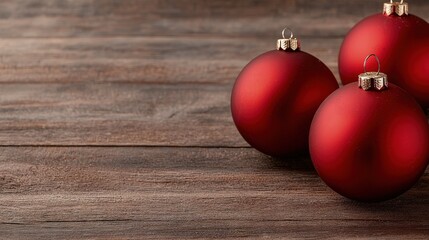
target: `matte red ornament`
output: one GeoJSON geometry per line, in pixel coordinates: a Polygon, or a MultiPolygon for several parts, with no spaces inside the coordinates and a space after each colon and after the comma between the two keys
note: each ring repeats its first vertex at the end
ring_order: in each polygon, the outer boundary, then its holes
{"type": "Polygon", "coordinates": [[[232,116],[235,124],[240,133],[249,144],[258,150],[266,154],[277,157],[287,157],[300,154],[308,151],[308,135],[311,121],[317,109],[323,100],[339,86],[332,72],[317,58],[299,49],[299,43],[292,33],[289,39],[285,39],[283,30],[283,39],[278,40],[277,50],[267,52],[255,58],[240,73],[232,90],[231,103],[232,116]]]}
{"type": "Polygon", "coordinates": [[[429,157],[429,126],[426,118],[421,108],[412,96],[394,84],[387,85],[387,76],[382,73],[371,72],[359,75],[359,88],[357,83],[351,83],[334,92],[323,102],[315,115],[311,127],[309,139],[311,157],[315,168],[321,178],[327,185],[340,194],[351,199],[363,201],[380,201],[389,199],[397,196],[411,188],[425,171],[429,157]]]}
{"type": "Polygon", "coordinates": [[[413,95],[424,108],[429,108],[429,36],[425,38],[418,39],[414,42],[412,48],[404,56],[402,60],[402,68],[399,72],[400,75],[397,79],[397,84],[403,88],[408,92],[413,95]]]}
{"type": "MultiPolygon", "coordinates": [[[[361,71],[361,63],[368,53],[374,53],[380,58],[382,70],[389,76],[389,81],[398,85],[406,89],[413,89],[418,87],[416,83],[417,79],[409,79],[413,76],[408,74],[410,64],[415,64],[419,65],[424,63],[416,63],[417,59],[411,62],[407,56],[415,47],[415,40],[429,36],[429,24],[424,20],[414,15],[408,14],[408,3],[401,2],[385,3],[383,14],[375,14],[364,19],[355,25],[346,36],[342,44],[339,55],[339,71],[342,83],[345,84],[356,81],[356,77],[361,71]]],[[[368,67],[376,67],[376,65],[370,63],[368,67]]],[[[421,93],[416,93],[417,98],[421,93]]],[[[429,95],[429,91],[426,91],[426,95],[429,95]]]]}

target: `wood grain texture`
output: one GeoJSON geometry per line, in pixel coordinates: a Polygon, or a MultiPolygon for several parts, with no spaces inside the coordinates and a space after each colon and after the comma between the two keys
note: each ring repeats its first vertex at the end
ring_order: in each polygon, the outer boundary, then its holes
{"type": "MultiPolygon", "coordinates": [[[[286,25],[293,27],[300,36],[318,37],[323,36],[342,36],[358,21],[368,15],[381,12],[384,0],[362,0],[336,1],[320,0],[316,1],[302,0],[269,0],[259,1],[237,0],[232,1],[220,0],[213,1],[207,0],[71,0],[51,0],[39,1],[17,0],[6,0],[0,2],[0,37],[80,37],[109,36],[179,36],[183,35],[204,36],[266,36],[276,33],[286,25]]],[[[429,7],[426,0],[412,0],[410,4],[410,11],[428,20],[429,7]]]]}
{"type": "Polygon", "coordinates": [[[424,239],[429,233],[429,219],[426,213],[429,206],[429,176],[428,171],[416,187],[398,198],[384,203],[364,204],[349,201],[335,194],[320,181],[307,159],[292,159],[284,161],[269,158],[251,149],[161,148],[145,148],[63,147],[59,148],[43,147],[2,147],[0,158],[0,200],[2,212],[0,216],[0,233],[13,239],[67,238],[71,239],[90,238],[104,239],[173,238],[185,239],[196,238],[279,237],[320,238],[331,237],[335,239],[354,238],[358,237],[380,239],[388,239],[394,237],[424,239]]]}
{"type": "MultiPolygon", "coordinates": [[[[0,82],[12,83],[93,82],[172,83],[212,83],[229,84],[233,82],[243,67],[252,59],[262,53],[274,49],[276,40],[281,35],[277,30],[273,35],[263,38],[220,38],[168,37],[142,37],[128,38],[124,37],[94,38],[0,39],[0,82]]],[[[321,38],[302,38],[302,49],[318,57],[337,74],[337,55],[341,42],[340,38],[325,39],[321,38]]]]}
{"type": "Polygon", "coordinates": [[[88,84],[70,83],[68,84],[3,84],[0,89],[0,145],[104,145],[175,146],[229,146],[234,147],[247,146],[233,126],[229,104],[231,85],[192,85],[122,84],[88,84]]]}

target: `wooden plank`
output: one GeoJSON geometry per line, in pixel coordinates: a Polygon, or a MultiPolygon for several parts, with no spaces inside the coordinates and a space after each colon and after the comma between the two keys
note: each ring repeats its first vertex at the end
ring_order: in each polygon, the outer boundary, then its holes
{"type": "MultiPolygon", "coordinates": [[[[382,11],[382,5],[386,0],[371,0],[337,1],[281,0],[251,1],[243,0],[230,1],[170,0],[123,0],[119,1],[105,0],[47,0],[43,1],[31,0],[6,0],[0,2],[0,37],[72,37],[95,36],[178,36],[182,35],[239,36],[265,36],[277,32],[286,25],[294,28],[300,35],[311,36],[342,36],[358,21],[364,17],[382,11]]],[[[410,12],[429,20],[429,6],[426,0],[415,0],[410,2],[410,12]]]]}
{"type": "MultiPolygon", "coordinates": [[[[280,33],[263,38],[226,38],[164,37],[141,37],[131,38],[127,37],[97,38],[54,38],[32,39],[0,39],[0,83],[73,82],[128,82],[151,83],[232,83],[242,69],[250,60],[266,51],[273,50],[280,33]]],[[[324,61],[337,75],[337,54],[342,39],[301,38],[302,49],[314,55],[324,61]]]]}
{"type": "Polygon", "coordinates": [[[92,84],[70,83],[68,84],[2,84],[0,91],[0,145],[117,145],[196,146],[230,146],[234,147],[247,146],[236,130],[231,118],[229,107],[231,85],[196,85],[190,84],[178,85],[136,84],[92,84]]]}
{"type": "Polygon", "coordinates": [[[136,239],[144,237],[156,239],[175,238],[185,239],[194,238],[225,238],[248,237],[273,238],[298,237],[342,239],[346,238],[401,239],[405,238],[424,239],[429,236],[429,217],[426,213],[429,209],[429,175],[428,171],[413,189],[396,199],[382,203],[364,204],[347,200],[329,190],[319,179],[307,159],[274,160],[251,149],[163,148],[120,147],[116,148],[94,147],[1,147],[0,152],[0,202],[2,210],[0,217],[0,235],[15,239],[70,238],[136,239]]]}
{"type": "Polygon", "coordinates": [[[163,221],[137,221],[73,222],[61,223],[53,222],[28,225],[21,225],[15,224],[7,226],[4,231],[0,230],[1,234],[9,239],[25,240],[44,239],[126,239],[236,239],[240,238],[249,239],[367,239],[383,240],[406,239],[426,240],[429,236],[424,223],[415,223],[411,226],[400,222],[388,222],[376,221],[372,222],[363,220],[343,221],[318,220],[312,221],[254,221],[225,220],[214,220],[197,221],[187,220],[178,220],[173,222],[163,221]]]}

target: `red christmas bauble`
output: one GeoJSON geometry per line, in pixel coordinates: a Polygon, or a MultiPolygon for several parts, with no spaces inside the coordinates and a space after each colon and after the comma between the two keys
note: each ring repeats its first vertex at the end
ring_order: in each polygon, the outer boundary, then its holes
{"type": "Polygon", "coordinates": [[[417,39],[416,40],[408,52],[404,57],[401,62],[402,66],[401,65],[402,70],[398,72],[400,75],[397,79],[397,84],[403,88],[408,92],[413,95],[424,108],[429,108],[429,36],[425,38],[417,39]]]}
{"type": "Polygon", "coordinates": [[[279,157],[286,157],[299,154],[308,151],[308,135],[311,121],[317,109],[323,100],[339,86],[332,72],[319,60],[315,57],[298,49],[294,50],[288,49],[284,50],[280,49],[267,52],[257,57],[248,64],[239,75],[232,90],[231,103],[231,109],[234,122],[241,135],[251,146],[268,155],[279,157]]]}
{"type": "Polygon", "coordinates": [[[424,113],[412,96],[394,84],[389,84],[388,89],[381,91],[368,91],[358,88],[357,83],[351,83],[334,92],[323,102],[315,115],[311,127],[309,139],[311,157],[315,168],[321,178],[327,185],[340,194],[351,199],[363,201],[381,201],[395,197],[412,187],[424,172],[429,160],[429,127],[424,113]]]}
{"type": "MultiPolygon", "coordinates": [[[[389,75],[389,81],[398,85],[407,88],[402,84],[413,85],[412,83],[406,83],[410,81],[403,76],[410,76],[401,72],[409,70],[402,65],[409,63],[405,62],[405,57],[413,46],[416,40],[429,35],[429,24],[424,20],[416,16],[403,12],[408,5],[397,3],[385,3],[385,12],[382,14],[377,14],[367,17],[355,25],[346,36],[340,49],[338,66],[341,80],[344,85],[348,83],[357,81],[356,76],[361,73],[362,67],[362,61],[368,54],[373,53],[377,55],[382,62],[381,67],[386,74],[389,75]],[[392,7],[392,11],[386,12],[386,5],[392,7]],[[401,9],[401,17],[393,11],[401,9]]],[[[368,67],[376,67],[376,62],[368,63],[368,67]]],[[[425,93],[429,95],[429,91],[425,93]]]]}

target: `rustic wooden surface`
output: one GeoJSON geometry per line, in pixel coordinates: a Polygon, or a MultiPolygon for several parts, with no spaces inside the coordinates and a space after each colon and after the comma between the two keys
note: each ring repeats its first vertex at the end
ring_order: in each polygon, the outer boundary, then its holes
{"type": "MultiPolygon", "coordinates": [[[[233,125],[229,110],[230,91],[235,78],[241,69],[250,59],[272,48],[284,25],[291,26],[301,39],[303,49],[321,58],[338,77],[336,60],[342,37],[359,19],[380,11],[383,1],[363,0],[344,1],[278,0],[259,1],[137,0],[5,0],[0,3],[0,239],[125,239],[268,238],[302,238],[429,239],[429,170],[414,188],[394,200],[375,204],[357,203],[338,196],[320,181],[308,158],[281,160],[272,159],[252,149],[242,139],[233,125]]],[[[409,0],[411,12],[429,21],[429,3],[425,0],[409,0]]]]}

